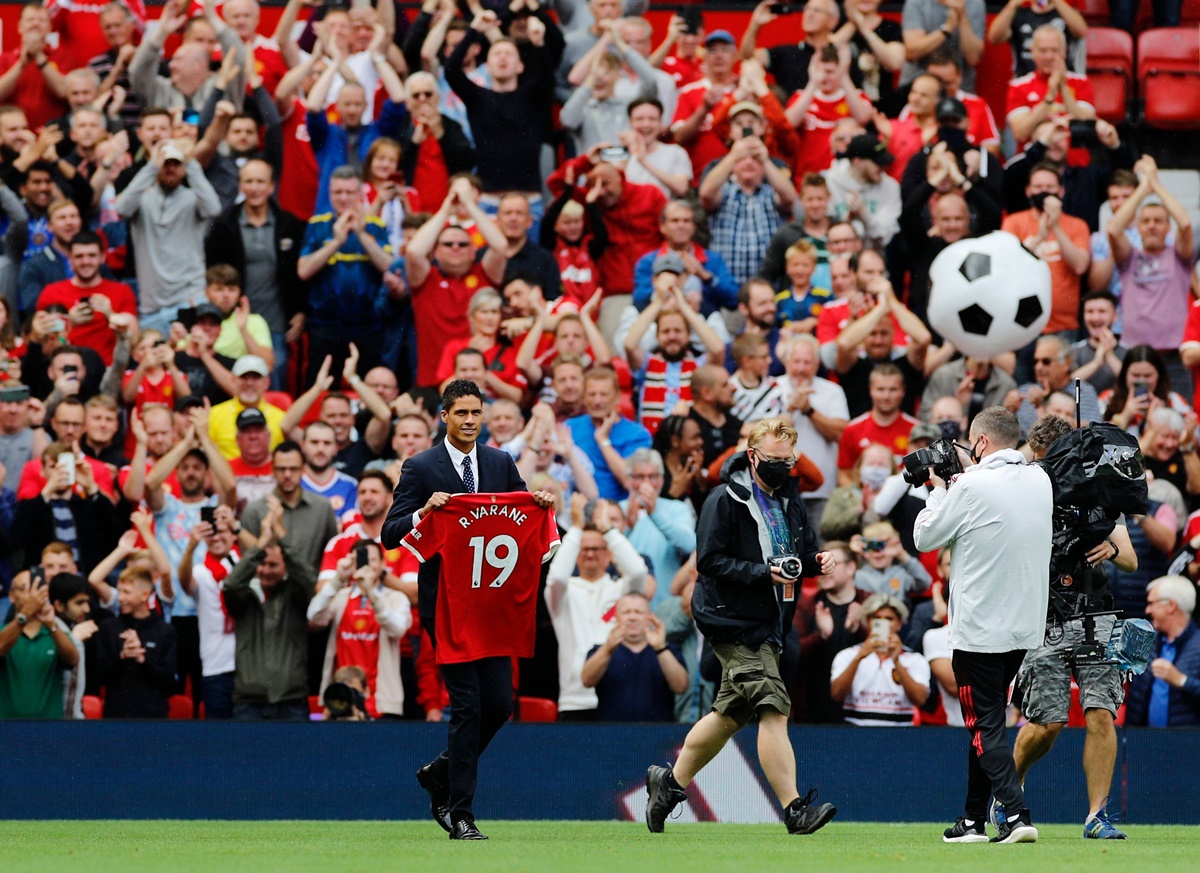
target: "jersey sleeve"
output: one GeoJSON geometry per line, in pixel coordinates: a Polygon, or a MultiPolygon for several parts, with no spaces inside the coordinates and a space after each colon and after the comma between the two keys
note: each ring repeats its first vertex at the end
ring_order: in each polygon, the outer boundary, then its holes
{"type": "Polygon", "coordinates": [[[549,562],[561,544],[554,511],[552,507],[547,507],[542,510],[545,517],[542,542],[543,547],[541,563],[549,562]]]}
{"type": "Polygon", "coordinates": [[[439,513],[435,511],[427,514],[401,541],[401,545],[408,549],[420,562],[424,563],[438,555],[443,544],[444,536],[442,529],[443,525],[438,524],[439,513]]]}

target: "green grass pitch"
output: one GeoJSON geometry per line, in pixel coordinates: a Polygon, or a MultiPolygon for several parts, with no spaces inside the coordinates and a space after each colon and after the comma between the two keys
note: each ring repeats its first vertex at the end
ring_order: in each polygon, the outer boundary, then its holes
{"type": "Polygon", "coordinates": [[[782,825],[670,824],[663,835],[650,835],[641,823],[591,822],[479,822],[490,842],[452,844],[433,822],[348,822],[152,821],[0,822],[1,869],[8,871],[85,871],[91,873],[151,871],[202,871],[206,873],[288,871],[409,871],[413,873],[457,873],[602,871],[606,873],[710,873],[758,871],[886,871],[890,873],[983,873],[994,870],[1052,873],[1143,870],[1162,871],[1195,869],[1200,827],[1131,825],[1127,842],[1084,842],[1079,825],[1042,825],[1040,842],[1029,845],[943,845],[939,836],[946,823],[897,825],[835,822],[813,836],[788,836],[782,825]]]}

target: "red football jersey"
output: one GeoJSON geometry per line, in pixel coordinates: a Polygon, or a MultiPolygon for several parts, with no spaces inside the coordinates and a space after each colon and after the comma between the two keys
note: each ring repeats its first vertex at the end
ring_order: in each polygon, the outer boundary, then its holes
{"type": "Polygon", "coordinates": [[[437,663],[459,663],[500,656],[532,657],[534,651],[536,607],[541,564],[549,559],[560,543],[553,511],[538,505],[527,491],[502,494],[457,494],[443,507],[427,514],[401,542],[423,563],[438,554],[443,556],[439,579],[436,610],[437,663]]]}

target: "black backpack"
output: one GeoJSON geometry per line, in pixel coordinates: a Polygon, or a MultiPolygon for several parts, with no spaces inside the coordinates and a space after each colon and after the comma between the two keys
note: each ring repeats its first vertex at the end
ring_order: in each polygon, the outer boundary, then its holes
{"type": "Polygon", "coordinates": [[[1084,559],[1084,555],[1111,533],[1120,514],[1138,514],[1147,511],[1148,493],[1143,458],[1137,438],[1111,423],[1095,422],[1085,427],[1074,430],[1055,441],[1049,448],[1041,464],[1051,479],[1054,493],[1054,525],[1052,574],[1072,573],[1084,559]]]}

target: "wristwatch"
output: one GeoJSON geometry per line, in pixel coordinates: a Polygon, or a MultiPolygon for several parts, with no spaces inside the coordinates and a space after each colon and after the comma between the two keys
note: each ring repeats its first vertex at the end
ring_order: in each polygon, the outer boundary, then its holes
{"type": "Polygon", "coordinates": [[[16,620],[20,628],[21,627],[25,627],[29,620],[28,616],[23,613],[17,613],[16,620]]]}

